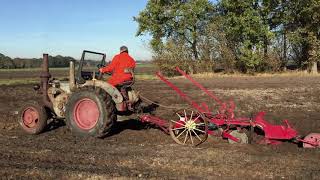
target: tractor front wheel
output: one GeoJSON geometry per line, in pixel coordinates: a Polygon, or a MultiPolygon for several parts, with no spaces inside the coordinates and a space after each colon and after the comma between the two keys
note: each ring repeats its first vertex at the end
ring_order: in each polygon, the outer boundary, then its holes
{"type": "Polygon", "coordinates": [[[116,119],[114,102],[112,100],[110,95],[103,91],[96,93],[99,91],[81,90],[80,91],[73,93],[70,98],[66,106],[66,123],[71,131],[76,134],[81,135],[87,135],[97,137],[104,137],[110,131],[111,127],[116,119]]]}
{"type": "Polygon", "coordinates": [[[46,110],[44,106],[40,104],[36,101],[29,101],[31,102],[27,102],[21,109],[19,113],[19,117],[18,121],[21,127],[26,133],[31,134],[38,134],[44,131],[45,128],[47,124],[47,118],[48,118],[46,110]]]}

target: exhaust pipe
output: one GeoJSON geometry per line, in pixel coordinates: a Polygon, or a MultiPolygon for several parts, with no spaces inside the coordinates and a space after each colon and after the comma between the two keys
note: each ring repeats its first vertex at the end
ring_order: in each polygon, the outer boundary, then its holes
{"type": "Polygon", "coordinates": [[[49,69],[48,54],[43,54],[43,58],[42,71],[40,75],[41,81],[41,88],[43,99],[43,101],[44,105],[52,110],[53,108],[52,102],[49,100],[48,93],[48,86],[49,78],[51,78],[51,74],[49,73],[49,69]]]}
{"type": "Polygon", "coordinates": [[[69,76],[69,87],[71,92],[75,91],[76,90],[75,77],[75,66],[74,61],[70,61],[69,76]]]}

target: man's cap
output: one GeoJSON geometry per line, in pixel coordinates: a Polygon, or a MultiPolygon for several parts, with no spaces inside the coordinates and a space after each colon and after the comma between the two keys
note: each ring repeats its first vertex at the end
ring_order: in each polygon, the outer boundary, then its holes
{"type": "Polygon", "coordinates": [[[120,52],[128,52],[128,48],[125,46],[121,46],[120,48],[120,52]]]}

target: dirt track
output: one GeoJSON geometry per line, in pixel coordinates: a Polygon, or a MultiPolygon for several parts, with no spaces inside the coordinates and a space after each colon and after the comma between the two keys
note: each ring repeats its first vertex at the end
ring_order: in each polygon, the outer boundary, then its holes
{"type": "MultiPolygon", "coordinates": [[[[27,136],[19,129],[14,112],[27,100],[36,98],[31,85],[21,86],[0,86],[1,91],[0,98],[0,176],[11,179],[20,178],[63,179],[106,179],[111,177],[128,178],[154,178],[177,179],[185,178],[192,179],[217,179],[254,178],[259,179],[274,178],[317,179],[320,175],[320,149],[302,149],[293,144],[285,143],[276,147],[261,145],[229,145],[226,141],[212,137],[205,143],[196,148],[185,147],[175,144],[173,140],[158,129],[151,129],[134,120],[119,123],[112,136],[102,139],[73,137],[66,126],[52,122],[51,130],[37,136],[27,136]]],[[[270,122],[280,123],[285,117],[303,135],[312,132],[320,132],[320,77],[221,77],[209,79],[200,79],[201,83],[226,99],[233,97],[237,105],[237,116],[247,116],[260,110],[266,111],[270,122]]],[[[183,106],[184,102],[169,88],[159,81],[141,81],[136,83],[136,89],[140,90],[144,96],[164,104],[183,106]]],[[[207,98],[183,79],[173,81],[195,99],[207,102],[207,98]]],[[[156,113],[160,116],[168,119],[171,115],[172,111],[160,108],[156,113]]]]}

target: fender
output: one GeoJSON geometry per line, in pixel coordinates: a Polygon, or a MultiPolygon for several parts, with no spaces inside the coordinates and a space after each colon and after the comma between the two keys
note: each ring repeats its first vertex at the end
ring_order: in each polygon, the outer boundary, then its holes
{"type": "Polygon", "coordinates": [[[123,98],[119,90],[115,87],[108,83],[104,81],[98,80],[87,80],[85,83],[80,85],[79,87],[91,86],[98,87],[104,90],[112,97],[113,101],[117,104],[121,104],[123,102],[123,98]]]}

